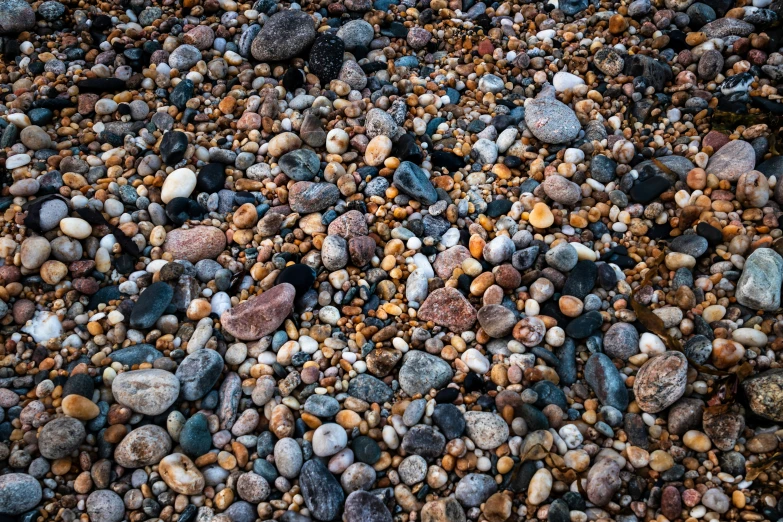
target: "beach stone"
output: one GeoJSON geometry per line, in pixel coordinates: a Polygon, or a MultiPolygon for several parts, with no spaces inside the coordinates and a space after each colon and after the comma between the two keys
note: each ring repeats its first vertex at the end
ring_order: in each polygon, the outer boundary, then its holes
{"type": "Polygon", "coordinates": [[[637,403],[642,410],[649,413],[656,413],[666,408],[678,400],[686,390],[688,363],[684,355],[679,352],[666,352],[666,353],[652,357],[638,370],[634,385],[634,392],[637,403]]]}
{"type": "Polygon", "coordinates": [[[291,313],[296,292],[294,287],[287,283],[282,283],[259,295],[254,296],[222,314],[221,323],[224,329],[239,340],[256,340],[275,331],[283,322],[287,316],[291,313]]]}
{"type": "Polygon", "coordinates": [[[346,46],[343,40],[339,36],[339,30],[337,35],[331,34],[324,34],[316,39],[310,51],[309,60],[309,65],[310,69],[318,78],[325,85],[332,80],[336,79],[342,66],[342,57],[346,46]]]}
{"type": "Polygon", "coordinates": [[[452,404],[437,404],[433,412],[432,417],[434,423],[448,440],[452,440],[461,436],[464,432],[466,428],[466,422],[462,413],[456,405],[452,404]]]}
{"type": "Polygon", "coordinates": [[[299,479],[302,495],[306,505],[315,519],[323,521],[334,520],[339,514],[345,500],[345,495],[341,486],[325,465],[320,460],[314,459],[308,461],[303,465],[299,479]]]}
{"type": "Polygon", "coordinates": [[[670,433],[680,436],[690,430],[700,428],[702,424],[703,413],[705,405],[702,400],[691,398],[683,398],[678,401],[670,408],[668,418],[668,429],[670,433]]]}
{"type": "Polygon", "coordinates": [[[783,421],[783,370],[779,369],[772,369],[748,378],[741,384],[748,399],[748,404],[753,412],[761,416],[777,422],[783,421]]]}
{"type": "Polygon", "coordinates": [[[590,469],[587,476],[587,484],[585,489],[588,499],[594,504],[598,506],[603,506],[610,502],[615,494],[620,488],[622,484],[620,476],[620,467],[615,460],[608,458],[604,458],[596,462],[590,469]]]}
{"type": "Polygon", "coordinates": [[[0,476],[0,514],[9,515],[19,515],[34,508],[41,501],[42,495],[42,489],[38,481],[30,475],[22,473],[10,473],[0,476]]]}
{"type": "Polygon", "coordinates": [[[335,185],[328,183],[317,183],[306,181],[301,181],[294,184],[289,191],[289,204],[292,211],[307,214],[323,210],[335,204],[340,199],[340,193],[338,189],[335,185]]]}
{"type": "Polygon", "coordinates": [[[298,476],[304,462],[301,448],[294,438],[282,438],[274,445],[274,461],[277,469],[281,476],[292,480],[298,476]]]}
{"type": "Polygon", "coordinates": [[[359,490],[352,493],[346,498],[343,515],[343,519],[347,522],[392,522],[393,519],[391,514],[379,497],[369,492],[359,490]]]}
{"type": "Polygon", "coordinates": [[[112,382],[112,392],[117,402],[130,408],[135,412],[151,416],[158,415],[166,411],[178,398],[180,389],[179,382],[175,375],[165,370],[157,369],[145,369],[120,373],[112,382]]]}
{"type": "Polygon", "coordinates": [[[165,252],[171,253],[174,258],[188,261],[194,264],[203,259],[215,259],[226,247],[226,236],[219,228],[208,226],[197,226],[189,229],[175,229],[168,233],[162,247],[165,252]]]}
{"type": "Polygon", "coordinates": [[[432,184],[423,170],[415,164],[408,161],[403,161],[395,171],[393,178],[395,186],[403,193],[425,205],[432,205],[438,200],[438,196],[432,184]]]}
{"type": "Polygon", "coordinates": [[[374,29],[368,22],[362,19],[350,20],[338,29],[336,36],[344,42],[345,48],[350,51],[359,47],[368,47],[374,36],[374,29]]]}
{"type": "Polygon", "coordinates": [[[91,521],[98,522],[119,522],[125,518],[125,506],[121,497],[113,491],[104,489],[95,491],[88,496],[85,504],[87,513],[91,521]]]}
{"type": "Polygon", "coordinates": [[[605,333],[603,342],[604,346],[604,351],[609,357],[618,358],[627,362],[628,358],[639,353],[639,333],[633,325],[626,323],[615,323],[605,333]]]}
{"type": "Polygon", "coordinates": [[[388,401],[392,398],[393,394],[392,390],[382,381],[368,374],[359,374],[349,382],[348,395],[352,396],[370,403],[377,403],[382,404],[388,401]]]}
{"type": "Polygon", "coordinates": [[[549,84],[545,84],[538,96],[525,105],[525,121],[532,134],[542,142],[552,144],[566,143],[574,140],[582,128],[574,112],[567,106],[555,98],[555,88],[549,84]]]}
{"type": "Polygon", "coordinates": [[[737,283],[735,294],[739,303],[754,310],[774,311],[780,307],[780,292],[783,281],[783,259],[774,249],[762,248],[755,251],[747,257],[742,273],[737,283]]]}
{"type": "Polygon", "coordinates": [[[440,358],[421,351],[409,351],[403,358],[403,363],[399,371],[399,380],[401,388],[409,395],[426,394],[432,389],[440,389],[451,381],[453,374],[450,366],[447,362],[440,358]]]}
{"type": "Polygon", "coordinates": [[[483,503],[493,494],[498,491],[497,485],[491,476],[481,474],[471,473],[464,476],[457,484],[454,495],[461,505],[465,507],[476,507],[483,503]]]}
{"type": "Polygon", "coordinates": [[[215,350],[201,349],[187,356],[178,366],[175,374],[180,383],[181,397],[188,401],[194,401],[202,398],[211,390],[220,378],[223,367],[223,359],[215,350]]]}
{"type": "Polygon", "coordinates": [[[491,450],[497,448],[507,440],[509,436],[509,428],[505,421],[499,415],[489,412],[468,411],[464,415],[467,435],[473,440],[477,447],[486,450],[491,450]]]}
{"type": "Polygon", "coordinates": [[[165,457],[159,464],[158,470],[161,478],[174,492],[184,495],[193,495],[201,493],[205,485],[205,480],[204,476],[187,456],[179,453],[174,453],[165,457]]]}
{"type": "Polygon", "coordinates": [[[35,13],[29,4],[23,0],[0,0],[0,34],[5,35],[13,35],[28,30],[32,29],[35,24],[35,13]]]}
{"type": "Polygon", "coordinates": [[[735,18],[720,18],[705,25],[699,29],[708,39],[718,38],[722,39],[731,36],[748,36],[754,29],[754,25],[735,18]]]}
{"type": "Polygon", "coordinates": [[[454,495],[431,501],[424,505],[421,511],[421,518],[422,522],[466,522],[467,520],[464,510],[454,495]]]}
{"type": "Polygon", "coordinates": [[[115,450],[114,455],[115,461],[120,465],[126,468],[136,468],[158,464],[162,458],[169,454],[172,447],[171,439],[165,429],[154,425],[147,425],[135,429],[125,436],[115,450]]]}
{"type": "Polygon", "coordinates": [[[619,372],[607,355],[600,353],[596,353],[591,355],[586,364],[584,370],[585,380],[602,404],[613,407],[621,411],[625,411],[628,406],[629,400],[627,390],[619,372]]]}
{"type": "Polygon", "coordinates": [[[212,437],[209,431],[208,421],[206,416],[200,413],[198,413],[187,419],[179,436],[179,443],[182,450],[186,455],[192,458],[197,458],[208,453],[212,446],[212,437]]]}
{"type": "Polygon", "coordinates": [[[172,301],[174,292],[171,286],[163,282],[157,282],[149,286],[140,296],[133,309],[130,319],[130,326],[136,328],[151,328],[161,316],[172,301]]]}
{"type": "Polygon", "coordinates": [[[38,436],[38,445],[41,455],[48,459],[59,459],[69,456],[79,447],[86,437],[86,431],[83,424],[79,420],[69,417],[59,417],[49,422],[43,427],[38,436]]]}
{"type": "Polygon", "coordinates": [[[446,327],[458,333],[470,329],[476,322],[477,314],[474,308],[458,290],[448,287],[433,291],[421,305],[418,315],[420,319],[433,322],[438,325],[446,327]]]}
{"type": "Polygon", "coordinates": [[[266,21],[252,43],[251,52],[253,57],[257,60],[263,62],[287,60],[299,55],[313,43],[316,37],[315,27],[312,18],[303,11],[290,9],[277,12],[266,21]]]}
{"type": "Polygon", "coordinates": [[[733,182],[737,181],[741,175],[754,169],[756,161],[755,151],[750,143],[742,140],[734,140],[721,147],[716,153],[711,156],[705,170],[709,174],[713,174],[721,180],[725,180],[733,182]]]}
{"type": "Polygon", "coordinates": [[[510,335],[518,319],[515,314],[503,305],[492,304],[484,306],[478,311],[477,318],[482,328],[490,337],[496,338],[500,338],[510,335]]]}
{"type": "Polygon", "coordinates": [[[401,447],[403,450],[410,454],[422,456],[426,459],[433,459],[441,455],[446,443],[445,436],[430,426],[420,424],[413,427],[403,436],[401,447]]]}

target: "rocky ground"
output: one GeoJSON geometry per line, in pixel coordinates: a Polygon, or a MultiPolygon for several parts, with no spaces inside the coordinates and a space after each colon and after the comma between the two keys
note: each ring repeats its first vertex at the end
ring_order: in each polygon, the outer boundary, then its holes
{"type": "Polygon", "coordinates": [[[783,0],[562,0],[490,3],[467,0],[346,0],[279,4],[274,0],[0,1],[0,217],[0,516],[1,520],[224,522],[283,521],[407,522],[522,521],[757,521],[782,519],[783,332],[780,297],[783,274],[781,97],[776,84],[783,78],[783,0]]]}

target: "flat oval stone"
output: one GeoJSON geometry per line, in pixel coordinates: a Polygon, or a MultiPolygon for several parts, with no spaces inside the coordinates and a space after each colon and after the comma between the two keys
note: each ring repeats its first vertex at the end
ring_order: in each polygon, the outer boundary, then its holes
{"type": "Polygon", "coordinates": [[[178,367],[175,374],[180,383],[181,395],[184,400],[193,401],[200,399],[208,393],[217,382],[220,377],[224,363],[222,357],[215,350],[201,349],[187,356],[178,367]]]}
{"type": "Polygon", "coordinates": [[[345,498],[342,486],[323,463],[319,459],[308,460],[303,466],[299,478],[302,495],[306,505],[315,519],[325,521],[337,518],[343,505],[345,498]]]}
{"type": "Polygon", "coordinates": [[[52,460],[63,458],[69,456],[79,447],[86,437],[86,432],[83,424],[79,420],[69,417],[60,417],[51,421],[44,426],[38,436],[38,445],[41,455],[52,460]]]}
{"type": "Polygon", "coordinates": [[[245,340],[256,340],[273,332],[280,326],[293,309],[293,305],[296,293],[294,286],[287,283],[282,283],[259,295],[254,296],[235,307],[221,314],[221,324],[226,331],[238,339],[245,340]]]}
{"type": "Polygon", "coordinates": [[[638,370],[634,384],[634,391],[636,402],[643,411],[650,413],[656,413],[666,408],[678,400],[684,394],[687,381],[688,361],[681,352],[667,352],[651,358],[638,370]]]}
{"type": "Polygon", "coordinates": [[[115,461],[120,465],[126,468],[135,468],[156,465],[170,452],[172,445],[171,438],[166,430],[156,425],[146,425],[131,431],[120,443],[115,450],[114,455],[115,461]]]}
{"type": "Polygon", "coordinates": [[[161,460],[158,470],[162,479],[174,492],[185,495],[193,495],[201,493],[205,485],[205,478],[192,461],[187,456],[178,453],[174,453],[161,460]]]}
{"type": "Polygon", "coordinates": [[[400,369],[398,378],[401,388],[410,396],[418,394],[427,394],[432,388],[439,389],[451,381],[453,373],[449,364],[442,359],[422,351],[415,351],[411,350],[404,356],[402,365],[400,369]]]}
{"type": "Polygon", "coordinates": [[[197,226],[189,229],[175,229],[168,233],[162,247],[165,252],[171,253],[175,260],[186,260],[194,264],[203,259],[214,259],[226,248],[226,236],[219,228],[208,226],[197,226]]]}
{"type": "Polygon", "coordinates": [[[156,282],[143,291],[133,308],[130,319],[130,324],[132,328],[139,328],[144,329],[151,328],[164,312],[171,302],[174,294],[172,287],[164,282],[156,282]]]}
{"type": "Polygon", "coordinates": [[[0,514],[11,515],[19,515],[35,507],[40,501],[42,497],[42,490],[39,481],[27,474],[21,473],[10,473],[0,476],[0,514]]]}
{"type": "Polygon", "coordinates": [[[584,372],[586,381],[603,405],[611,406],[621,411],[625,411],[628,406],[629,400],[627,390],[618,370],[607,356],[602,353],[594,353],[588,360],[585,366],[584,372]]]}
{"type": "Polygon", "coordinates": [[[146,369],[120,373],[112,382],[112,393],[117,402],[130,408],[135,412],[151,416],[158,415],[166,411],[178,398],[180,389],[179,380],[170,372],[159,369],[146,369]]]}
{"type": "Polygon", "coordinates": [[[164,355],[150,344],[140,344],[131,346],[112,352],[110,355],[112,362],[117,362],[123,365],[130,366],[137,365],[143,363],[151,363],[164,355]]]}

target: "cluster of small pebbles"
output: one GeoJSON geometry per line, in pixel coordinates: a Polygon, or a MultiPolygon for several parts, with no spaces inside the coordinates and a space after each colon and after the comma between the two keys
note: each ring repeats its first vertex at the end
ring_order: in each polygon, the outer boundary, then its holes
{"type": "Polygon", "coordinates": [[[288,3],[275,0],[0,0],[0,519],[27,522],[256,522],[478,522],[533,521],[566,522],[781,521],[783,511],[783,315],[782,148],[783,0],[327,0],[288,3]]]}

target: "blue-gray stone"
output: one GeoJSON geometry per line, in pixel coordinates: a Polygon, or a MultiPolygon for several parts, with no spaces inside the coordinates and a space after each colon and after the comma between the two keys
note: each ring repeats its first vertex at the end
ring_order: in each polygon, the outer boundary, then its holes
{"type": "Polygon", "coordinates": [[[438,201],[438,197],[437,192],[424,171],[416,165],[404,160],[396,170],[393,177],[394,185],[404,194],[425,205],[431,205],[438,201]]]}
{"type": "Polygon", "coordinates": [[[112,352],[110,355],[112,362],[118,362],[123,365],[132,366],[144,363],[151,363],[164,355],[150,344],[140,344],[131,346],[112,352]]]}
{"type": "Polygon", "coordinates": [[[619,372],[609,357],[602,353],[594,353],[588,360],[584,368],[585,380],[602,404],[611,406],[621,411],[626,411],[629,401],[628,392],[619,372]]]}
{"type": "Polygon", "coordinates": [[[209,392],[219,379],[224,365],[222,357],[215,350],[201,349],[187,356],[180,364],[175,374],[180,382],[180,395],[184,400],[193,401],[200,399],[209,392]]]}
{"type": "Polygon", "coordinates": [[[190,457],[195,459],[209,452],[212,446],[212,438],[208,426],[207,417],[201,413],[197,413],[187,420],[180,434],[179,443],[184,453],[190,457]]]}

